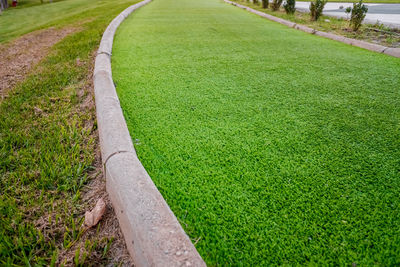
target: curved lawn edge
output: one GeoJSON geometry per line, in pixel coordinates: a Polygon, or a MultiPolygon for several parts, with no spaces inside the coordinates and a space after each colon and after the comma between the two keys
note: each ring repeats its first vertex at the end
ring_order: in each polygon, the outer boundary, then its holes
{"type": "Polygon", "coordinates": [[[251,8],[228,0],[223,1],[227,3],[248,11],[255,14],[270,20],[287,26],[293,28],[300,30],[307,33],[313,34],[333,40],[372,51],[376,52],[381,53],[395,57],[400,58],[400,48],[392,48],[355,39],[349,38],[331,33],[324,32],[316,30],[300,24],[297,24],[293,22],[273,16],[251,8]]]}
{"type": "Polygon", "coordinates": [[[205,266],[204,262],[180,224],[137,157],[122,111],[112,78],[111,59],[113,40],[117,28],[132,12],[144,5],[148,4],[152,0],[145,0],[129,7],[119,14],[109,25],[103,34],[96,58],[93,76],[97,119],[102,159],[106,181],[106,188],[114,208],[129,252],[136,266],[205,266]]]}

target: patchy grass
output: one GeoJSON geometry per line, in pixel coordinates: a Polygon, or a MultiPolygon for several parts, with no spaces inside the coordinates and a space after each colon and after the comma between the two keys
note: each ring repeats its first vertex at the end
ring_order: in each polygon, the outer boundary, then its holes
{"type": "Polygon", "coordinates": [[[289,15],[284,11],[283,7],[278,11],[273,11],[270,9],[263,9],[261,5],[256,5],[250,2],[241,0],[235,2],[245,5],[268,14],[310,27],[316,30],[333,33],[350,38],[362,40],[390,47],[400,47],[400,29],[390,28],[381,24],[363,24],[357,32],[354,32],[349,25],[349,21],[346,19],[327,16],[321,16],[318,21],[311,21],[309,12],[300,12],[296,11],[294,15],[289,15]]]}
{"type": "Polygon", "coordinates": [[[95,175],[93,166],[96,147],[96,131],[95,116],[91,88],[93,56],[105,28],[112,19],[125,8],[138,1],[78,1],[72,0],[52,4],[46,12],[35,7],[6,11],[0,20],[1,37],[3,41],[38,28],[79,23],[81,30],[68,36],[52,48],[50,55],[41,62],[27,79],[11,91],[8,97],[0,102],[0,265],[45,265],[60,264],[64,262],[84,265],[91,264],[98,265],[109,261],[109,249],[113,238],[100,238],[97,234],[96,229],[87,232],[82,225],[84,210],[90,208],[81,199],[81,191],[89,179],[95,175]],[[72,11],[62,4],[80,5],[72,11]],[[76,245],[90,232],[90,238],[85,238],[82,247],[76,245]],[[70,249],[75,256],[63,259],[60,255],[68,255],[70,249]],[[21,27],[17,32],[13,32],[16,23],[21,27]]]}
{"type": "MultiPolygon", "coordinates": [[[[92,20],[103,15],[100,11],[108,10],[111,6],[109,0],[93,0],[89,1],[85,0],[63,0],[63,1],[31,6],[27,8],[23,6],[20,8],[8,8],[0,17],[0,43],[8,41],[23,34],[36,30],[45,28],[70,26],[83,23],[88,20],[92,20]]],[[[126,4],[127,0],[124,0],[120,3],[115,3],[116,8],[126,4]]]]}
{"type": "Polygon", "coordinates": [[[199,251],[209,265],[261,266],[278,265],[359,265],[400,265],[400,118],[400,60],[395,58],[304,33],[270,21],[219,1],[209,0],[159,0],[151,3],[127,19],[118,30],[113,51],[113,74],[124,113],[140,159],[199,251]]]}
{"type": "Polygon", "coordinates": [[[39,5],[43,6],[47,4],[50,4],[62,1],[66,1],[64,0],[53,0],[51,3],[50,0],[43,0],[43,2],[40,0],[18,0],[18,4],[16,7],[12,7],[11,4],[12,4],[12,0],[8,0],[9,4],[9,8],[7,11],[7,12],[12,9],[18,9],[30,7],[39,5]]]}

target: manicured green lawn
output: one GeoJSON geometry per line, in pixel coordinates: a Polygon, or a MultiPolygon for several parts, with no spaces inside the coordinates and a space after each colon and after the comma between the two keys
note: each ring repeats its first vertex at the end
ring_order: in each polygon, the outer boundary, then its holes
{"type": "Polygon", "coordinates": [[[113,75],[127,122],[140,159],[204,259],[210,265],[266,266],[279,264],[358,265],[399,265],[400,259],[400,60],[311,35],[271,22],[217,0],[156,0],[127,19],[118,30],[113,51],[113,75]]]}

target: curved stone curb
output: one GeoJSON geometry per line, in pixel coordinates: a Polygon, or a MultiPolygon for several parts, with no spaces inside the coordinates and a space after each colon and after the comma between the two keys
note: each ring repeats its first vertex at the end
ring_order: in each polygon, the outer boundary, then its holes
{"type": "Polygon", "coordinates": [[[133,259],[135,266],[206,266],[199,254],[142,165],[137,156],[123,115],[112,78],[111,63],[111,57],[114,34],[121,22],[135,10],[152,0],[145,0],[126,9],[115,18],[109,25],[103,35],[95,62],[94,77],[94,86],[97,118],[102,158],[106,180],[106,187],[115,211],[129,251],[133,259]]]}
{"type": "Polygon", "coordinates": [[[349,38],[334,34],[315,30],[309,27],[291,22],[291,21],[286,20],[264,13],[251,8],[228,0],[224,0],[225,2],[243,9],[245,9],[250,12],[268,19],[279,23],[308,33],[317,35],[322,37],[341,42],[354,46],[366,49],[372,51],[386,54],[391,56],[400,58],[400,48],[391,48],[384,46],[363,41],[349,38]]]}

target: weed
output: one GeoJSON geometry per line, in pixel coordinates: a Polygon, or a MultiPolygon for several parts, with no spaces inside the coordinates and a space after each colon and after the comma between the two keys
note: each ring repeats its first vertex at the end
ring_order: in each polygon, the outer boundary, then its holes
{"type": "Polygon", "coordinates": [[[317,21],[322,14],[323,12],[324,7],[327,2],[327,0],[315,0],[310,3],[310,10],[311,20],[313,21],[317,21]]]}
{"type": "Polygon", "coordinates": [[[266,9],[267,7],[268,9],[269,4],[269,0],[262,0],[262,8],[266,9]]]}
{"type": "Polygon", "coordinates": [[[271,8],[274,12],[275,11],[279,10],[280,7],[283,1],[284,0],[273,0],[271,4],[271,8]]]}
{"type": "Polygon", "coordinates": [[[353,8],[351,9],[350,24],[352,27],[353,31],[358,31],[361,26],[364,19],[368,11],[368,10],[367,6],[363,4],[362,0],[359,1],[361,2],[357,3],[353,3],[353,8]]]}
{"type": "Polygon", "coordinates": [[[283,5],[285,10],[287,14],[294,14],[296,10],[295,6],[296,4],[296,0],[286,0],[286,3],[283,5]]]}

